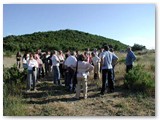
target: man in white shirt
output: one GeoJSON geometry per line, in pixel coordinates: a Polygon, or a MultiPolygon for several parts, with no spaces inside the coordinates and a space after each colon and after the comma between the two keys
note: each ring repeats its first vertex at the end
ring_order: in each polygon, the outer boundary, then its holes
{"type": "Polygon", "coordinates": [[[57,56],[57,51],[53,51],[53,55],[51,59],[52,61],[53,75],[53,81],[55,85],[56,83],[56,86],[58,81],[58,85],[61,85],[60,82],[60,75],[59,64],[60,62],[57,56]]]}
{"type": "Polygon", "coordinates": [[[114,92],[114,83],[113,79],[112,75],[113,77],[113,72],[112,67],[113,69],[112,65],[112,61],[117,58],[117,56],[109,51],[109,47],[108,46],[104,46],[105,51],[103,55],[101,60],[102,68],[102,86],[101,93],[103,96],[106,88],[106,76],[108,80],[108,90],[107,92],[109,93],[114,92]]]}
{"type": "Polygon", "coordinates": [[[65,63],[64,63],[67,68],[67,72],[68,70],[67,75],[65,81],[65,85],[68,91],[70,91],[70,92],[75,90],[75,84],[73,82],[74,75],[75,73],[73,69],[72,68],[72,67],[76,67],[77,60],[75,56],[77,54],[75,52],[71,52],[71,55],[68,57],[67,58],[65,61],[65,63]]]}

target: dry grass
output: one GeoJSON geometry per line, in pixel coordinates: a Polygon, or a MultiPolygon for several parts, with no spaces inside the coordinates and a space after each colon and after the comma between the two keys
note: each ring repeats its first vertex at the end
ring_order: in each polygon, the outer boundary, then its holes
{"type": "MultiPolygon", "coordinates": [[[[22,100],[24,103],[26,114],[32,116],[155,116],[155,97],[151,96],[149,97],[142,94],[136,94],[124,88],[123,86],[125,71],[125,65],[123,62],[119,62],[115,68],[116,80],[115,92],[114,93],[108,94],[106,93],[103,97],[99,94],[101,86],[101,80],[96,81],[91,78],[93,78],[93,74],[91,73],[92,76],[89,78],[88,85],[88,97],[85,101],[81,96],[81,100],[76,100],[73,98],[75,94],[76,93],[67,93],[62,85],[61,87],[53,85],[51,81],[47,78],[40,81],[42,82],[37,85],[38,92],[25,93],[24,91],[23,95],[23,99],[22,100]]],[[[140,56],[138,56],[138,60],[136,64],[138,63],[141,64],[145,64],[145,69],[148,71],[152,71],[154,77],[155,70],[154,72],[155,63],[154,59],[155,55],[154,53],[149,53],[151,54],[147,54],[140,56]]],[[[121,60],[125,59],[126,55],[127,54],[116,53],[118,56],[120,60],[121,60]]],[[[6,60],[10,60],[14,61],[13,58],[4,58],[4,65],[6,64],[6,60]]]]}

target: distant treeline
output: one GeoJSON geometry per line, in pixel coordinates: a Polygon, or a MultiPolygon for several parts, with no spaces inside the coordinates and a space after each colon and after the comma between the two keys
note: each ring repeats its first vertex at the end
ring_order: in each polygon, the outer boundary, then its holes
{"type": "Polygon", "coordinates": [[[40,48],[43,50],[41,51],[54,50],[62,50],[64,51],[69,49],[70,50],[84,50],[88,48],[92,49],[97,48],[97,49],[104,45],[105,44],[109,45],[115,49],[116,50],[125,50],[127,47],[128,46],[124,44],[119,41],[107,38],[100,36],[87,33],[75,30],[71,30],[68,29],[64,30],[55,31],[41,32],[36,32],[32,34],[28,34],[16,36],[13,35],[7,36],[3,38],[3,44],[4,52],[8,51],[12,52],[23,51],[35,51],[40,48]]]}

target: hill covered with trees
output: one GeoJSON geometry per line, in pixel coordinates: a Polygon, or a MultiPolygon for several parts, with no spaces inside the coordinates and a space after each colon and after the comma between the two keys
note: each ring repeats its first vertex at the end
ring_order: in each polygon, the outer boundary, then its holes
{"type": "Polygon", "coordinates": [[[119,41],[103,37],[103,36],[94,35],[89,33],[73,30],[66,29],[66,30],[53,31],[41,32],[36,32],[32,34],[19,35],[17,36],[13,35],[7,36],[3,38],[3,46],[4,52],[8,51],[12,52],[21,51],[34,51],[40,48],[43,50],[41,51],[54,50],[68,50],[66,49],[75,50],[84,50],[87,48],[93,49],[96,48],[100,48],[102,45],[107,44],[111,46],[116,50],[122,50],[126,49],[127,45],[124,44],[119,41]]]}

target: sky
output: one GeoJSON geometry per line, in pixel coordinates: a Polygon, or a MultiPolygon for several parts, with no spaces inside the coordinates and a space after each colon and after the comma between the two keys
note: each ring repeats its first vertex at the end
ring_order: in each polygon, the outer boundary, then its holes
{"type": "Polygon", "coordinates": [[[155,49],[155,14],[156,8],[155,4],[3,4],[3,37],[10,35],[17,35],[30,34],[36,32],[50,31],[54,31],[66,29],[70,29],[77,30],[110,38],[117,40],[125,44],[132,46],[134,45],[134,43],[146,46],[147,49],[155,49]]]}

